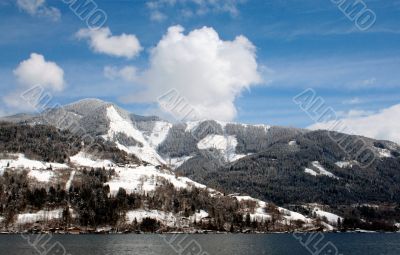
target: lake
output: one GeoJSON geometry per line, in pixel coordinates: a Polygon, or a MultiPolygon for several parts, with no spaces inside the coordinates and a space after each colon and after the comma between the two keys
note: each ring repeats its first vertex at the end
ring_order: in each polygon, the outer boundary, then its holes
{"type": "Polygon", "coordinates": [[[290,254],[301,255],[324,255],[347,254],[400,255],[400,234],[390,233],[386,234],[332,233],[324,234],[316,233],[307,235],[277,234],[217,234],[195,235],[176,234],[160,235],[56,235],[32,235],[28,236],[16,235],[0,235],[0,254],[15,255],[41,254],[52,255],[68,254],[75,255],[103,255],[110,254],[123,255],[127,254],[140,255],[172,255],[176,254],[183,255],[203,255],[210,254],[231,255],[235,254],[240,255],[286,255],[290,254]]]}

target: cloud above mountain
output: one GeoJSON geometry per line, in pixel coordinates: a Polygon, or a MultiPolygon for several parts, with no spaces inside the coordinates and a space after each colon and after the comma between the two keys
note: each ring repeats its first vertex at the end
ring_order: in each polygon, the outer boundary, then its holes
{"type": "Polygon", "coordinates": [[[47,61],[43,55],[35,53],[31,53],[30,58],[21,62],[14,71],[14,74],[18,82],[25,87],[33,86],[38,85],[58,91],[62,90],[65,84],[64,77],[64,72],[62,68],[58,66],[55,62],[47,61]]]}
{"type": "Polygon", "coordinates": [[[124,99],[129,102],[157,102],[157,98],[172,90],[177,91],[179,97],[190,103],[190,107],[196,110],[198,118],[202,118],[222,120],[233,120],[236,115],[235,99],[245,90],[261,82],[258,64],[256,58],[256,48],[247,38],[241,35],[230,41],[223,41],[214,29],[209,27],[194,30],[185,35],[182,26],[172,26],[159,42],[156,47],[151,50],[149,68],[141,73],[138,81],[145,87],[143,92],[124,99]]]}
{"type": "Polygon", "coordinates": [[[31,53],[30,57],[22,62],[15,68],[13,72],[17,81],[17,83],[13,91],[9,94],[3,97],[3,100],[6,105],[14,110],[29,110],[33,107],[23,100],[22,96],[24,92],[35,87],[45,90],[49,93],[62,91],[64,88],[66,83],[64,79],[64,70],[54,62],[50,61],[47,61],[43,55],[35,53],[31,53]]]}
{"type": "Polygon", "coordinates": [[[132,59],[138,55],[142,49],[139,41],[135,35],[122,33],[124,34],[116,36],[117,35],[112,35],[111,30],[107,27],[95,30],[89,29],[83,29],[79,30],[76,34],[77,38],[82,39],[87,39],[91,49],[95,52],[117,57],[124,57],[128,59],[132,59]]]}
{"type": "Polygon", "coordinates": [[[355,134],[373,138],[378,139],[390,140],[400,144],[400,122],[398,119],[400,115],[400,104],[397,104],[385,109],[383,109],[378,112],[360,116],[361,115],[355,115],[340,119],[321,123],[317,123],[308,127],[314,130],[321,129],[325,129],[338,131],[351,134],[355,134]]]}

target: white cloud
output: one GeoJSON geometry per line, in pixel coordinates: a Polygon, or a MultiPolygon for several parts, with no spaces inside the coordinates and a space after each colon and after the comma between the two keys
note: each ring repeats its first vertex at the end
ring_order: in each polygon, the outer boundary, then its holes
{"type": "Polygon", "coordinates": [[[168,8],[173,8],[177,9],[179,14],[186,18],[191,17],[196,15],[198,16],[205,15],[209,13],[227,13],[232,16],[236,16],[239,14],[238,5],[243,3],[248,0],[152,0],[147,2],[147,6],[150,11],[150,19],[154,21],[163,21],[167,19],[167,15],[163,12],[166,12],[168,8]]]}
{"type": "Polygon", "coordinates": [[[133,82],[137,80],[137,71],[136,67],[132,66],[126,66],[122,68],[119,69],[119,68],[112,66],[108,66],[104,67],[104,73],[105,77],[111,80],[120,79],[121,79],[128,82],[133,82]]]}
{"type": "Polygon", "coordinates": [[[151,52],[149,69],[140,75],[140,82],[145,85],[145,92],[124,99],[132,101],[156,102],[157,98],[173,89],[197,111],[201,118],[224,120],[231,120],[235,118],[237,112],[234,103],[235,99],[246,89],[253,85],[261,82],[256,59],[256,50],[253,44],[244,36],[238,36],[232,41],[223,41],[213,28],[205,27],[194,30],[185,35],[181,26],[174,26],[169,28],[167,33],[151,52]]]}
{"type": "Polygon", "coordinates": [[[167,16],[158,10],[153,10],[155,11],[152,11],[150,15],[150,19],[153,21],[157,21],[160,22],[165,20],[166,18],[167,20],[167,16]]]}
{"type": "Polygon", "coordinates": [[[361,135],[377,139],[381,139],[390,140],[396,142],[400,144],[400,121],[398,120],[400,115],[400,104],[398,104],[385,109],[383,109],[376,113],[371,113],[365,117],[365,113],[361,117],[357,114],[354,114],[345,118],[336,121],[332,121],[321,123],[317,123],[309,127],[309,128],[314,130],[319,129],[324,129],[333,130],[346,133],[353,134],[361,135]]]}
{"type": "Polygon", "coordinates": [[[14,74],[18,83],[14,90],[2,98],[6,106],[10,108],[10,112],[15,112],[19,110],[24,111],[32,110],[35,104],[40,102],[32,100],[35,98],[35,100],[41,98],[50,98],[52,92],[58,92],[63,90],[65,85],[63,69],[53,62],[47,61],[45,60],[44,56],[33,52],[28,59],[21,62],[14,71],[14,74]],[[37,93],[40,91],[44,93],[37,93]],[[24,100],[24,94],[26,98],[24,100]],[[37,97],[33,97],[34,94],[37,97]],[[27,100],[28,96],[30,100],[27,100]]]}
{"type": "Polygon", "coordinates": [[[18,83],[26,87],[34,86],[39,85],[53,90],[58,91],[62,90],[65,84],[64,77],[64,73],[63,69],[59,67],[56,63],[49,61],[45,60],[44,56],[36,53],[32,53],[29,59],[22,61],[14,71],[14,75],[16,76],[18,83]]]}
{"type": "Polygon", "coordinates": [[[138,55],[142,48],[139,41],[135,35],[126,34],[124,33],[118,36],[113,36],[109,28],[105,27],[97,30],[83,29],[79,30],[76,35],[80,39],[88,39],[90,47],[94,52],[101,53],[113,56],[120,57],[124,57],[130,59],[138,55]]]}
{"type": "Polygon", "coordinates": [[[56,8],[47,6],[45,0],[17,0],[17,4],[20,9],[25,11],[31,15],[33,16],[46,17],[47,17],[55,21],[59,20],[61,16],[61,12],[56,8]]]}

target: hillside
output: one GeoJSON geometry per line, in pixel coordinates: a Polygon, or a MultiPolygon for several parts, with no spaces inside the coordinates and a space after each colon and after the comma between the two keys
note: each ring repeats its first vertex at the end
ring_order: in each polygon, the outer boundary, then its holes
{"type": "MultiPolygon", "coordinates": [[[[399,213],[400,193],[398,184],[400,179],[400,146],[392,142],[325,131],[311,131],[303,129],[235,123],[229,123],[211,120],[182,123],[170,123],[154,116],[148,117],[139,116],[125,111],[114,104],[95,99],[85,99],[35,116],[21,115],[9,117],[3,120],[32,125],[51,125],[74,134],[82,139],[94,139],[104,145],[138,158],[138,167],[142,164],[151,167],[167,169],[217,190],[238,195],[248,195],[260,200],[275,203],[314,218],[315,207],[319,207],[347,218],[351,218],[354,225],[366,227],[363,222],[371,220],[380,224],[392,226],[400,221],[399,213]]],[[[103,159],[108,159],[116,163],[121,162],[109,155],[103,159]]],[[[131,189],[129,183],[124,188],[131,189]]]]}

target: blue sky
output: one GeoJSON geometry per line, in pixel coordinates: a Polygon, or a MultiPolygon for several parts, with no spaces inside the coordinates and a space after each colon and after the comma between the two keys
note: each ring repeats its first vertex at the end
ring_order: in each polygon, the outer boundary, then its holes
{"type": "Polygon", "coordinates": [[[58,9],[54,18],[53,13],[34,11],[30,12],[10,0],[0,0],[0,28],[2,32],[0,43],[0,84],[3,100],[0,104],[0,113],[7,114],[22,110],[6,103],[4,97],[18,90],[19,86],[15,71],[22,61],[29,59],[31,53],[41,54],[48,61],[54,62],[63,70],[65,83],[62,90],[53,90],[54,100],[63,104],[87,97],[95,97],[114,102],[133,112],[140,114],[157,113],[155,102],[147,101],[143,103],[125,99],[127,95],[138,93],[142,87],[137,81],[106,78],[103,69],[107,66],[117,69],[132,65],[140,71],[149,69],[152,50],[166,34],[169,27],[179,25],[185,28],[185,35],[192,31],[206,26],[216,31],[221,41],[233,41],[239,34],[244,36],[256,47],[255,55],[258,67],[258,73],[262,79],[257,85],[252,84],[234,95],[235,121],[302,127],[311,126],[313,122],[291,99],[306,88],[312,88],[343,117],[356,113],[364,116],[370,115],[400,103],[400,46],[400,1],[364,1],[368,8],[376,14],[376,23],[366,31],[359,30],[353,21],[349,20],[331,0],[306,0],[302,1],[288,0],[263,1],[259,0],[229,0],[229,6],[222,4],[211,5],[194,3],[190,0],[159,4],[157,8],[150,6],[149,1],[141,0],[96,0],[97,5],[107,13],[107,21],[104,26],[109,28],[112,34],[117,36],[122,34],[135,35],[143,49],[135,57],[127,58],[98,53],[89,47],[87,39],[77,38],[76,33],[81,29],[87,29],[85,22],[78,17],[61,1],[46,0],[38,8],[58,9]]]}

